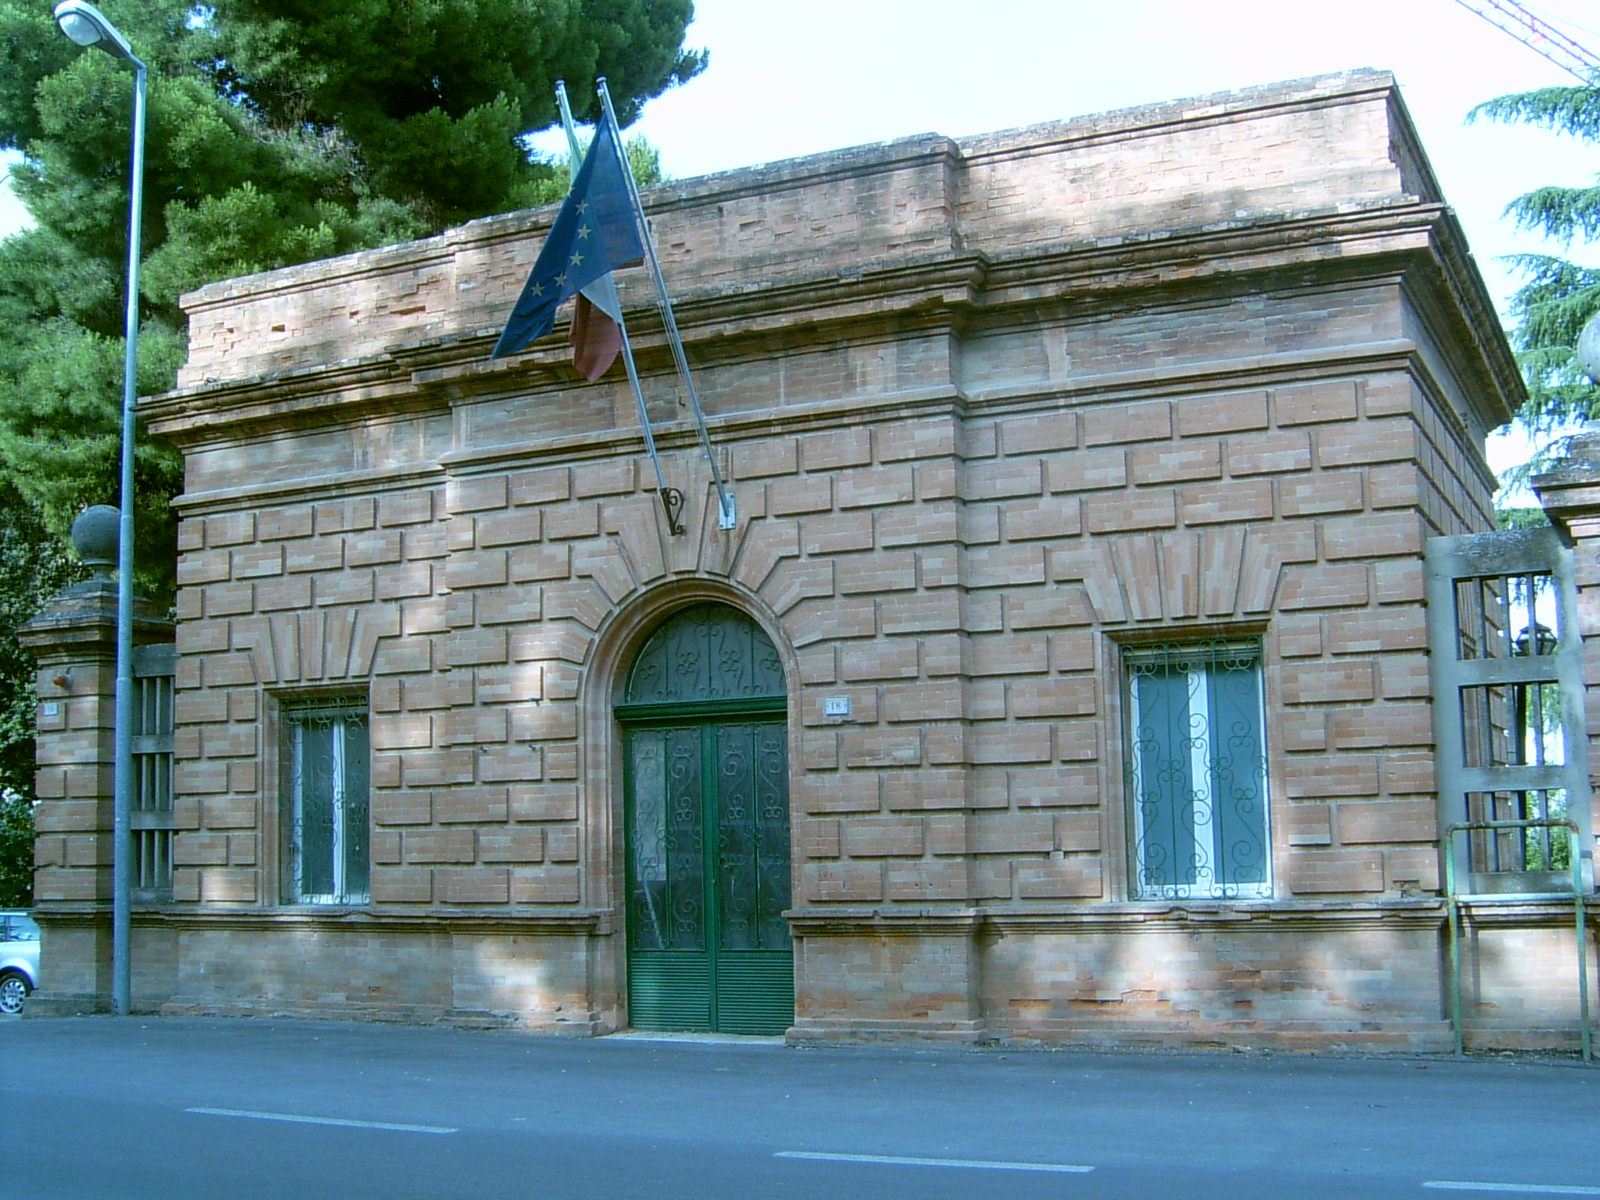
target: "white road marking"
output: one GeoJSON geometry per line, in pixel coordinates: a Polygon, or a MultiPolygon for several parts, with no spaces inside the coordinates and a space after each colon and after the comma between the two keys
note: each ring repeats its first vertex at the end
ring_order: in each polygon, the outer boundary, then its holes
{"type": "Polygon", "coordinates": [[[1575,1185],[1548,1185],[1467,1181],[1431,1180],[1421,1184],[1425,1189],[1466,1191],[1526,1195],[1600,1196],[1600,1187],[1575,1185]]]}
{"type": "Polygon", "coordinates": [[[1002,1161],[870,1155],[795,1151],[775,1152],[775,1157],[782,1158],[887,1165],[903,1165],[929,1167],[1086,1174],[1095,1170],[1092,1166],[1083,1165],[1002,1161]]]}
{"type": "Polygon", "coordinates": [[[261,1111],[205,1107],[192,1107],[183,1111],[193,1114],[353,1128],[434,1134],[450,1134],[460,1131],[456,1128],[414,1124],[367,1121],[261,1111]]]}

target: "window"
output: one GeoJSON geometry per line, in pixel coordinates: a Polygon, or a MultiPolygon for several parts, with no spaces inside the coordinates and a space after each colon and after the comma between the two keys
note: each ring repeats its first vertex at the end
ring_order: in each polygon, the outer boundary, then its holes
{"type": "Polygon", "coordinates": [[[141,903],[170,901],[172,897],[172,863],[175,828],[172,782],[175,650],[171,642],[134,648],[133,685],[131,836],[132,856],[131,883],[133,901],[141,903]]]}
{"type": "Polygon", "coordinates": [[[1139,898],[1246,898],[1271,896],[1270,851],[1259,644],[1228,642],[1129,649],[1123,653],[1129,731],[1127,772],[1131,811],[1133,894],[1139,898]]]}
{"type": "Polygon", "coordinates": [[[284,899],[291,904],[361,904],[370,899],[369,818],[369,745],[366,701],[358,698],[322,698],[314,701],[285,704],[282,710],[282,851],[284,899]]]}

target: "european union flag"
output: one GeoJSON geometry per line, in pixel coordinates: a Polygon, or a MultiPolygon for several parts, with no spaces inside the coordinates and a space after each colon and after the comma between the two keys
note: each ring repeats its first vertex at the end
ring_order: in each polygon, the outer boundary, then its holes
{"type": "Polygon", "coordinates": [[[609,117],[604,116],[491,357],[498,358],[512,354],[552,330],[558,305],[615,269],[642,260],[644,253],[625,161],[619,156],[617,132],[609,117]]]}

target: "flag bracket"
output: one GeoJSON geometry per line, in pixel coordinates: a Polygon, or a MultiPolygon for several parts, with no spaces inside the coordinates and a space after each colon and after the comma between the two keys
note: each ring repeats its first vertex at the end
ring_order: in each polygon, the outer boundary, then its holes
{"type": "Polygon", "coordinates": [[[720,530],[737,529],[735,502],[722,477],[641,200],[604,78],[595,80],[603,112],[588,151],[581,156],[564,84],[557,81],[557,98],[573,165],[572,183],[491,357],[498,358],[515,352],[552,329],[556,309],[569,295],[578,297],[571,333],[576,368],[593,382],[621,355],[639,413],[642,434],[672,535],[684,533],[685,494],[667,486],[619,298],[610,274],[614,267],[642,260],[649,266],[664,331],[716,491],[720,530]]]}
{"type": "MultiPolygon", "coordinates": [[[[663,329],[681,381],[718,498],[719,529],[731,530],[737,527],[735,504],[722,477],[711,442],[698,392],[686,356],[681,335],[674,316],[652,234],[632,172],[628,169],[626,148],[622,144],[614,110],[605,78],[601,77],[595,80],[604,116],[604,134],[611,138],[615,157],[624,167],[622,174],[631,202],[639,240],[655,286],[658,307],[663,323],[663,329]]],[[[602,136],[602,130],[597,128],[596,137],[602,136]]]]}
{"type": "Polygon", "coordinates": [[[659,492],[666,514],[669,532],[674,536],[681,535],[684,531],[682,516],[685,500],[684,494],[680,489],[665,486],[660,488],[659,492]]]}

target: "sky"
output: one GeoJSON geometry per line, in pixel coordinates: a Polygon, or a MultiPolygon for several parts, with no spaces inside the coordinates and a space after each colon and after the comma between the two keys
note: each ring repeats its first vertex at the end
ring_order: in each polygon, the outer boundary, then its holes
{"type": "MultiPolygon", "coordinates": [[[[930,132],[956,137],[1363,67],[1393,71],[1445,194],[1461,218],[1494,295],[1508,294],[1514,282],[1493,259],[1539,244],[1517,236],[1500,214],[1511,197],[1544,183],[1591,183],[1600,168],[1600,151],[1540,130],[1463,120],[1474,104],[1501,94],[1574,81],[1559,68],[1454,0],[1342,0],[1320,3],[1262,0],[876,0],[699,0],[686,44],[710,50],[710,66],[699,78],[651,102],[635,127],[659,149],[666,172],[685,177],[930,132]]],[[[1600,56],[1600,5],[1593,0],[1532,0],[1524,6],[1600,56]]]]}
{"type": "MultiPolygon", "coordinates": [[[[1590,185],[1600,171],[1600,149],[1529,127],[1464,122],[1469,108],[1495,95],[1574,82],[1564,71],[1454,0],[1210,0],[698,0],[686,44],[711,53],[703,75],[649,103],[634,128],[659,149],[663,170],[681,178],[931,132],[957,137],[1369,66],[1393,71],[1445,196],[1458,213],[1491,293],[1503,310],[1517,278],[1500,259],[1518,252],[1563,251],[1515,228],[1501,213],[1513,196],[1545,184],[1590,185]]],[[[1600,5],[1593,0],[1524,0],[1524,7],[1600,57],[1600,5]]],[[[0,191],[0,233],[13,227],[20,216],[0,191]]],[[[1566,254],[1584,261],[1600,260],[1600,247],[1577,247],[1566,254]]]]}
{"type": "MultiPolygon", "coordinates": [[[[1393,71],[1448,203],[1454,207],[1501,313],[1519,280],[1503,257],[1521,252],[1556,252],[1587,261],[1600,258],[1600,247],[1565,249],[1516,230],[1501,213],[1512,197],[1545,184],[1590,185],[1600,173],[1600,149],[1534,128],[1464,120],[1471,107],[1494,96],[1575,81],[1560,68],[1454,0],[1211,0],[699,0],[686,44],[710,51],[710,65],[700,77],[648,104],[635,127],[660,150],[663,170],[680,178],[930,132],[957,137],[1364,67],[1393,71]]],[[[1529,0],[1523,7],[1600,57],[1600,5],[1593,0],[1529,0]]],[[[1527,457],[1527,444],[1514,435],[1491,443],[1491,459],[1500,470],[1527,457]]]]}

